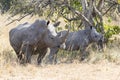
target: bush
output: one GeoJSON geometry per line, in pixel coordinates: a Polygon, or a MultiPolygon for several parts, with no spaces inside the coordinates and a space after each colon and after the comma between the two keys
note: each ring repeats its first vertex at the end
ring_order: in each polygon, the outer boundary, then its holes
{"type": "Polygon", "coordinates": [[[104,25],[105,32],[105,36],[107,40],[113,35],[118,34],[120,33],[120,26],[116,26],[104,25]]]}

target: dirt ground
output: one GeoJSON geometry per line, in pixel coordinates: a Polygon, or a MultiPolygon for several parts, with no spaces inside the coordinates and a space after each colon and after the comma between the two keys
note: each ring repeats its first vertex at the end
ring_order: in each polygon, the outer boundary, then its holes
{"type": "Polygon", "coordinates": [[[98,64],[81,63],[76,63],[66,64],[50,65],[45,65],[41,67],[41,66],[34,65],[30,65],[24,66],[14,64],[12,65],[7,65],[0,68],[0,80],[120,80],[120,65],[117,65],[110,63],[103,62],[98,64]]]}

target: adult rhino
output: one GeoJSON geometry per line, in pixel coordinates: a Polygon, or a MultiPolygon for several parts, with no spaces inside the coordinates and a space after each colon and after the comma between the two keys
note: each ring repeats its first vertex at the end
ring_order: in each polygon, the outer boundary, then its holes
{"type": "MultiPolygon", "coordinates": [[[[80,50],[81,54],[81,60],[84,60],[85,59],[86,51],[86,50],[89,45],[90,44],[94,42],[96,42],[98,45],[100,50],[103,50],[103,44],[104,38],[102,34],[97,32],[95,28],[91,26],[84,29],[85,30],[81,30],[74,32],[70,32],[68,36],[67,37],[65,44],[66,46],[64,50],[73,51],[80,50]]],[[[57,54],[59,50],[59,48],[51,48],[50,51],[51,49],[49,56],[48,56],[50,64],[51,63],[57,63],[57,54]]],[[[68,32],[66,31],[62,31],[58,33],[58,35],[62,34],[63,36],[68,32]]],[[[61,49],[63,49],[62,47],[61,49]]]]}
{"type": "Polygon", "coordinates": [[[27,23],[21,24],[14,28],[10,30],[9,35],[9,37],[10,43],[16,53],[19,60],[21,61],[25,60],[25,62],[30,63],[31,63],[31,57],[34,53],[35,54],[39,53],[39,55],[37,59],[38,64],[40,64],[47,51],[47,49],[48,47],[55,48],[57,47],[58,48],[64,43],[66,38],[68,34],[68,33],[64,36],[60,37],[55,34],[55,31],[54,26],[56,26],[60,23],[53,24],[53,25],[48,21],[47,23],[45,20],[41,20],[37,19],[34,23],[31,24],[27,23]]]}

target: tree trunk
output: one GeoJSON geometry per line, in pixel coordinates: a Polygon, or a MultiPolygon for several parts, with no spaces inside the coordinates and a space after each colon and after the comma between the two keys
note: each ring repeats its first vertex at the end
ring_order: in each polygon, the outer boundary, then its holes
{"type": "MultiPolygon", "coordinates": [[[[105,0],[99,0],[97,7],[96,6],[96,1],[92,0],[86,1],[88,0],[81,0],[83,11],[84,16],[87,18],[92,25],[93,26],[99,25],[98,26],[98,27],[101,33],[102,32],[104,35],[103,21],[103,17],[101,12],[103,7],[104,1],[105,0]],[[98,17],[99,21],[97,19],[98,17]],[[97,21],[94,21],[95,20],[97,21]],[[95,23],[96,22],[98,23],[95,23]]],[[[85,28],[91,26],[88,22],[84,21],[83,20],[83,25],[84,23],[85,28]]],[[[97,27],[96,26],[96,28],[97,28],[97,27]]]]}

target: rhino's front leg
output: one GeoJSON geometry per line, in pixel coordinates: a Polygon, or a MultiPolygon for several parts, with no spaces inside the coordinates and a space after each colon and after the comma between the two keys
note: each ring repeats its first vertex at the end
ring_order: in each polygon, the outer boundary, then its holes
{"type": "Polygon", "coordinates": [[[58,48],[50,48],[50,53],[48,57],[49,58],[48,61],[50,64],[57,64],[57,54],[59,50],[58,48]]]}
{"type": "Polygon", "coordinates": [[[86,49],[86,47],[82,47],[80,50],[81,54],[81,57],[80,61],[86,60],[85,59],[87,54],[86,49]]]}

